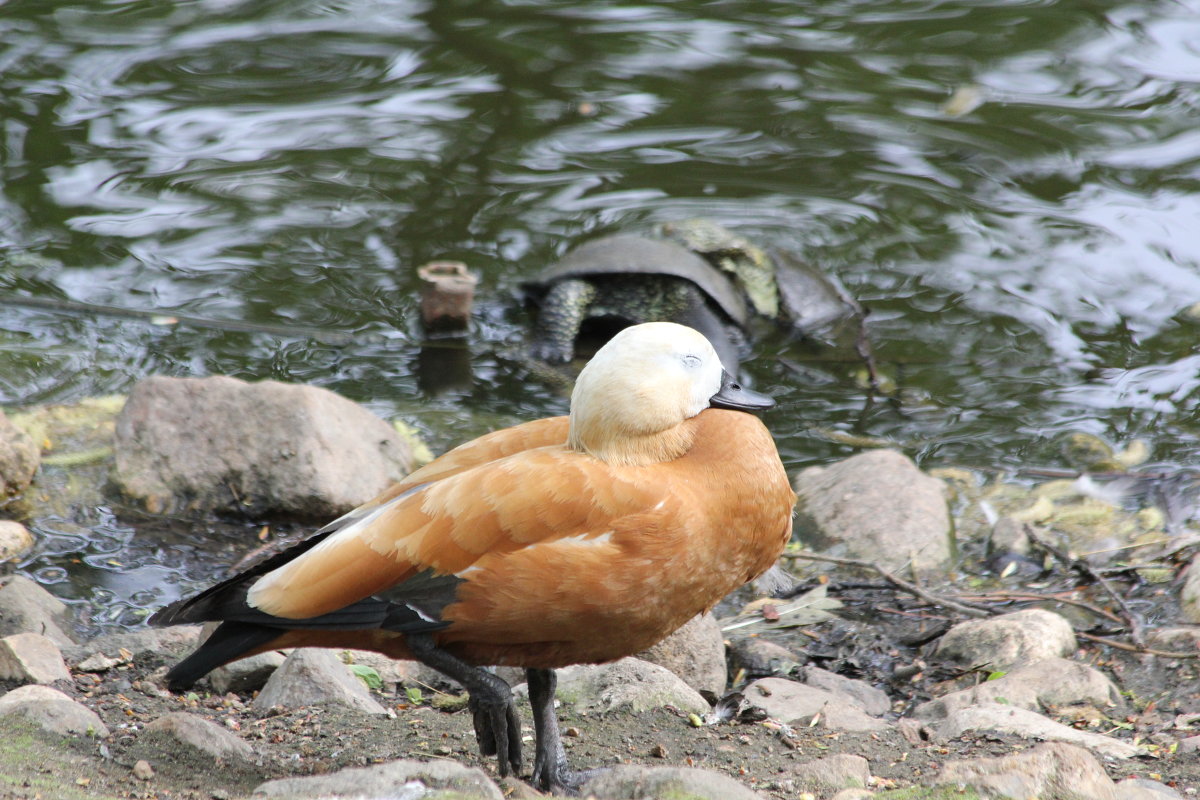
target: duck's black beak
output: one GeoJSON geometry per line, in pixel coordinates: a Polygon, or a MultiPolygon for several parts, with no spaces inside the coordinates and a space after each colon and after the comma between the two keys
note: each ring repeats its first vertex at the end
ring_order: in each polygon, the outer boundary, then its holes
{"type": "Polygon", "coordinates": [[[769,396],[743,388],[728,372],[723,371],[721,389],[709,399],[710,407],[752,412],[769,409],[775,406],[775,401],[769,396]]]}

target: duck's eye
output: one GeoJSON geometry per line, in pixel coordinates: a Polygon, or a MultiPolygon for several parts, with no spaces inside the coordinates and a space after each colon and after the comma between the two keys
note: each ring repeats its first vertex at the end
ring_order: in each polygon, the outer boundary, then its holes
{"type": "Polygon", "coordinates": [[[697,355],[684,355],[681,359],[686,368],[693,369],[698,368],[701,364],[701,360],[697,355]]]}

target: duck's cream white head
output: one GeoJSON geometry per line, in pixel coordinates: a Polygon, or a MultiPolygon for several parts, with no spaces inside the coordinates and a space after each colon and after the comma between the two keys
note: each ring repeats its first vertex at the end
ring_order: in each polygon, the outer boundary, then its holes
{"type": "Polygon", "coordinates": [[[598,351],[580,373],[571,398],[569,446],[612,463],[633,465],[655,463],[675,459],[687,451],[693,434],[682,423],[712,406],[751,411],[772,406],[770,398],[742,389],[727,375],[711,343],[695,329],[669,322],[654,322],[628,327],[619,332],[598,351]]]}

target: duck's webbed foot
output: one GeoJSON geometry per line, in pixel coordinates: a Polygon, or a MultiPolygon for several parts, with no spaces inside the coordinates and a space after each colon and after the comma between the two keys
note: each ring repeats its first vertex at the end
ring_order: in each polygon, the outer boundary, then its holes
{"type": "Polygon", "coordinates": [[[536,739],[534,766],[530,782],[538,790],[557,795],[577,795],[585,782],[600,770],[573,771],[569,769],[553,705],[557,678],[553,670],[541,669],[526,669],[530,701],[533,710],[536,739]]]}
{"type": "Polygon", "coordinates": [[[417,660],[459,682],[468,692],[475,731],[481,755],[497,757],[500,777],[519,774],[522,765],[520,724],[509,685],[495,674],[468,664],[436,646],[429,634],[410,634],[407,638],[410,649],[417,660]]]}

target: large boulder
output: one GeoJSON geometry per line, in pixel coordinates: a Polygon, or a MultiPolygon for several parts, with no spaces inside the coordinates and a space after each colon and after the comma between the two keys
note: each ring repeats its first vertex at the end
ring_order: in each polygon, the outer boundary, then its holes
{"type": "Polygon", "coordinates": [[[857,455],[827,467],[811,467],[799,473],[794,482],[798,497],[796,527],[797,536],[817,550],[877,562],[890,569],[899,569],[909,565],[919,572],[935,571],[947,566],[951,556],[951,523],[942,482],[921,472],[907,456],[893,450],[876,450],[857,455]]]}
{"type": "Polygon", "coordinates": [[[224,376],[204,378],[151,377],[136,384],[116,422],[114,481],[124,495],[152,512],[218,512],[254,516],[275,513],[302,518],[330,518],[362,504],[411,471],[414,462],[409,446],[392,427],[363,407],[322,388],[268,381],[251,383],[224,376]]]}

